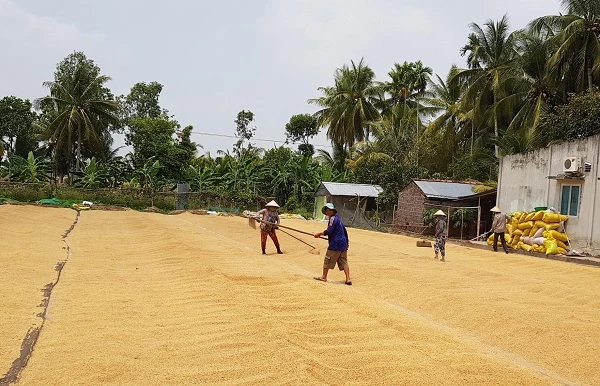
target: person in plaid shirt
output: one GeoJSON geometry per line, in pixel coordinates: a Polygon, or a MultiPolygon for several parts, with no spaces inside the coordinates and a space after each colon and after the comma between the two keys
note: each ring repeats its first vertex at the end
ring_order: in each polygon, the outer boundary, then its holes
{"type": "Polygon", "coordinates": [[[261,231],[261,244],[262,254],[266,255],[266,248],[267,236],[271,237],[277,250],[278,255],[282,253],[279,242],[275,231],[280,222],[280,218],[278,213],[279,205],[273,200],[265,205],[265,208],[258,212],[257,216],[261,223],[260,227],[261,231]]]}

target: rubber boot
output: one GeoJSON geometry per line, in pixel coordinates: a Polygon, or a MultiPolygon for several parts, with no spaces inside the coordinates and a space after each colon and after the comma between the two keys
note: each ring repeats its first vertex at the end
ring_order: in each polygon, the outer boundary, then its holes
{"type": "Polygon", "coordinates": [[[277,249],[277,253],[279,254],[283,254],[283,253],[278,245],[277,249]]]}

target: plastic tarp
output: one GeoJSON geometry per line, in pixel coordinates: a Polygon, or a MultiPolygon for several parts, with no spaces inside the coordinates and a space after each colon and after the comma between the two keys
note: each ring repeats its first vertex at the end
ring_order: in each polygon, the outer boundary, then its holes
{"type": "Polygon", "coordinates": [[[38,204],[45,205],[57,205],[61,206],[65,204],[66,201],[61,200],[56,198],[46,198],[48,199],[44,199],[37,201],[38,204]]]}

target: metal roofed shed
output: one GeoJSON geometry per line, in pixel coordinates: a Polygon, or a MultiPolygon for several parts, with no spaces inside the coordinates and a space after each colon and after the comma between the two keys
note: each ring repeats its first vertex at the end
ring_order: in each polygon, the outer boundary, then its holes
{"type": "MultiPolygon", "coordinates": [[[[478,194],[475,188],[482,183],[467,181],[435,180],[413,179],[406,187],[399,192],[397,208],[394,213],[393,231],[422,231],[424,226],[430,225],[429,213],[441,209],[447,214],[449,223],[449,232],[451,237],[469,237],[478,236],[481,229],[489,229],[491,221],[490,209],[496,205],[496,188],[478,194]],[[454,212],[461,215],[457,218],[452,218],[454,212]],[[461,225],[456,225],[458,221],[461,225]]],[[[431,233],[431,226],[425,233],[431,233]]]]}
{"type": "Polygon", "coordinates": [[[328,182],[322,182],[319,186],[315,194],[315,199],[314,218],[318,220],[324,220],[327,218],[321,212],[321,208],[328,202],[334,204],[345,225],[349,226],[365,228],[377,228],[379,224],[374,218],[379,215],[378,220],[384,220],[385,222],[385,215],[378,212],[376,199],[383,190],[379,185],[328,182]]]}
{"type": "Polygon", "coordinates": [[[372,197],[377,198],[379,194],[383,189],[378,185],[360,184],[344,183],[326,182],[322,182],[314,196],[349,196],[372,197]]]}
{"type": "Polygon", "coordinates": [[[474,188],[479,184],[477,183],[437,180],[422,180],[414,179],[413,181],[428,198],[436,199],[455,200],[476,195],[474,188]]]}

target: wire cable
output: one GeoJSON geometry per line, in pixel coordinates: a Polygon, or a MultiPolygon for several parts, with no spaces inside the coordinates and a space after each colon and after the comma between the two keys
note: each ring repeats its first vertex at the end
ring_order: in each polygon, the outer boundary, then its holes
{"type": "MultiPolygon", "coordinates": [[[[239,138],[234,135],[221,134],[215,133],[202,132],[196,131],[192,131],[191,134],[219,137],[230,138],[238,139],[236,138],[239,138]]],[[[270,142],[276,143],[287,144],[287,141],[285,141],[277,140],[273,139],[252,138],[249,140],[253,141],[270,142]]],[[[314,147],[324,147],[331,148],[334,146],[328,145],[313,144],[314,147]]]]}

